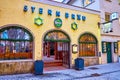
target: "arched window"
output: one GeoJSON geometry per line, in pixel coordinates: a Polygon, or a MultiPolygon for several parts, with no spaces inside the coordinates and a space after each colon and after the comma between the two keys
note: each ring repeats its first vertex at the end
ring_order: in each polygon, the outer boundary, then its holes
{"type": "Polygon", "coordinates": [[[32,58],[33,46],[33,38],[31,34],[26,29],[19,27],[13,26],[9,26],[11,27],[8,27],[0,29],[0,60],[4,60],[15,59],[30,59],[32,58]]]}
{"type": "Polygon", "coordinates": [[[66,36],[68,35],[63,32],[56,30],[53,31],[51,31],[45,35],[44,40],[45,41],[51,41],[64,42],[69,42],[70,40],[69,36],[66,36]]]}
{"type": "Polygon", "coordinates": [[[82,56],[96,56],[97,54],[97,40],[95,36],[89,33],[87,33],[83,34],[81,37],[80,35],[79,42],[79,55],[82,56]]]}

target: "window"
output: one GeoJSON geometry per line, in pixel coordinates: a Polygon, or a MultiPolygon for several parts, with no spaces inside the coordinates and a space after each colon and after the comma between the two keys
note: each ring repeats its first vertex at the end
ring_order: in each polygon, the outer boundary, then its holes
{"type": "Polygon", "coordinates": [[[102,42],[102,53],[106,53],[107,51],[107,43],[103,41],[102,42]]]}
{"type": "Polygon", "coordinates": [[[118,53],[118,43],[116,42],[114,42],[114,53],[118,53]]]}
{"type": "Polygon", "coordinates": [[[33,40],[32,35],[26,30],[22,28],[18,27],[17,27],[11,26],[13,27],[9,27],[1,29],[0,30],[0,60],[4,60],[15,59],[31,59],[32,57],[33,46],[33,42],[32,42],[33,40]]]}
{"type": "Polygon", "coordinates": [[[105,1],[112,2],[111,0],[107,0],[105,1]]]}
{"type": "Polygon", "coordinates": [[[106,22],[110,21],[110,13],[105,12],[105,20],[106,22]]]}
{"type": "Polygon", "coordinates": [[[97,41],[95,37],[91,34],[87,33],[86,33],[82,35],[79,40],[79,55],[82,57],[86,56],[84,57],[89,56],[96,56],[97,50],[97,41]]]}
{"type": "Polygon", "coordinates": [[[120,0],[118,0],[119,6],[120,4],[120,0]]]}
{"type": "Polygon", "coordinates": [[[60,31],[54,30],[56,31],[52,31],[48,33],[47,34],[44,39],[46,41],[56,41],[69,42],[69,37],[64,33],[60,31]]]}
{"type": "Polygon", "coordinates": [[[85,7],[89,5],[94,2],[96,1],[94,0],[82,0],[82,4],[84,8],[85,7]]]}

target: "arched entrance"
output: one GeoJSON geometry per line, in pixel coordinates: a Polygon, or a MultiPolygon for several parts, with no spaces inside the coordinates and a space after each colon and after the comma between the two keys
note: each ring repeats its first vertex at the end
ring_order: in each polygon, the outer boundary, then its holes
{"type": "Polygon", "coordinates": [[[43,59],[45,63],[46,61],[49,65],[49,63],[53,63],[54,65],[50,64],[53,66],[64,66],[68,68],[70,67],[70,40],[69,36],[65,33],[59,30],[54,30],[49,32],[45,35],[43,45],[44,50],[43,48],[43,59]],[[57,65],[54,64],[56,63],[57,65]]]}
{"type": "Polygon", "coordinates": [[[13,26],[8,26],[10,27],[5,27],[0,29],[0,60],[8,60],[23,59],[32,59],[33,57],[33,37],[31,33],[27,30],[21,27],[13,26]]]}

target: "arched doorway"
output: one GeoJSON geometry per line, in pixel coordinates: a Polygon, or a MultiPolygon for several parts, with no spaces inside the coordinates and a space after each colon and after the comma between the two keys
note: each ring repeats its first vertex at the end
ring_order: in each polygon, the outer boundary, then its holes
{"type": "Polygon", "coordinates": [[[44,62],[54,62],[53,65],[54,63],[53,67],[58,61],[59,65],[60,66],[64,66],[68,68],[70,67],[70,40],[69,36],[65,33],[59,30],[54,30],[52,31],[51,31],[46,34],[44,38],[43,47],[44,48],[43,51],[43,58],[44,62]]]}
{"type": "Polygon", "coordinates": [[[98,56],[97,42],[97,40],[95,36],[93,34],[89,33],[84,33],[84,34],[80,36],[79,41],[79,56],[82,57],[89,57],[94,56],[92,57],[97,56],[98,56]]]}
{"type": "Polygon", "coordinates": [[[0,29],[0,60],[14,60],[18,59],[16,60],[21,59],[32,59],[33,57],[33,37],[31,33],[27,30],[21,27],[13,26],[8,26],[10,27],[5,27],[0,29]]]}

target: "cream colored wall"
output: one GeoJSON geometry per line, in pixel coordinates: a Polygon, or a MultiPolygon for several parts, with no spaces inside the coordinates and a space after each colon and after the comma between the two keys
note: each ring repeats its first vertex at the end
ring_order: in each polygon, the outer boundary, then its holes
{"type": "MultiPolygon", "coordinates": [[[[34,58],[35,60],[40,59],[42,59],[42,45],[44,34],[50,30],[56,29],[57,30],[61,30],[65,32],[70,36],[71,42],[70,44],[78,44],[78,39],[80,35],[86,32],[89,32],[93,34],[97,37],[98,41],[98,48],[100,53],[101,51],[101,45],[100,30],[97,25],[97,21],[98,23],[100,20],[99,15],[98,15],[87,13],[82,12],[69,9],[62,8],[60,7],[52,6],[44,4],[33,2],[28,1],[30,0],[11,0],[13,1],[7,0],[1,0],[0,3],[0,27],[1,27],[5,25],[14,24],[18,24],[24,26],[26,28],[33,34],[34,38],[34,58]],[[62,19],[63,23],[62,27],[59,29],[55,28],[54,25],[54,20],[56,17],[55,12],[60,10],[61,14],[60,18],[62,19]],[[86,16],[86,18],[87,18],[85,22],[83,21],[73,20],[71,19],[71,15],[72,13],[76,14],[80,14],[86,16]],[[38,16],[43,19],[43,25],[39,26],[35,25],[34,22],[34,18],[38,17],[38,16]],[[78,30],[75,31],[71,29],[71,23],[72,23],[75,22],[78,24],[78,30]],[[48,16],[47,14],[47,10],[50,9],[51,9],[53,14],[52,16],[48,16]],[[67,12],[70,14],[70,15],[68,19],[65,19],[64,15],[66,11],[67,12]],[[28,11],[26,12],[23,11],[24,4],[28,6],[28,11]],[[40,8],[43,8],[43,13],[41,16],[38,12],[39,7],[40,8]],[[36,8],[34,13],[31,13],[31,6],[35,6],[36,8]]],[[[77,54],[73,54],[72,51],[70,51],[72,62],[73,63],[75,58],[78,56],[78,52],[77,54]]],[[[71,50],[73,49],[69,49],[71,50]]]]}
{"type": "Polygon", "coordinates": [[[102,59],[102,64],[106,64],[107,62],[107,53],[104,53],[101,55],[102,59]]]}
{"type": "Polygon", "coordinates": [[[118,62],[118,53],[114,53],[113,56],[113,62],[118,62]]]}

